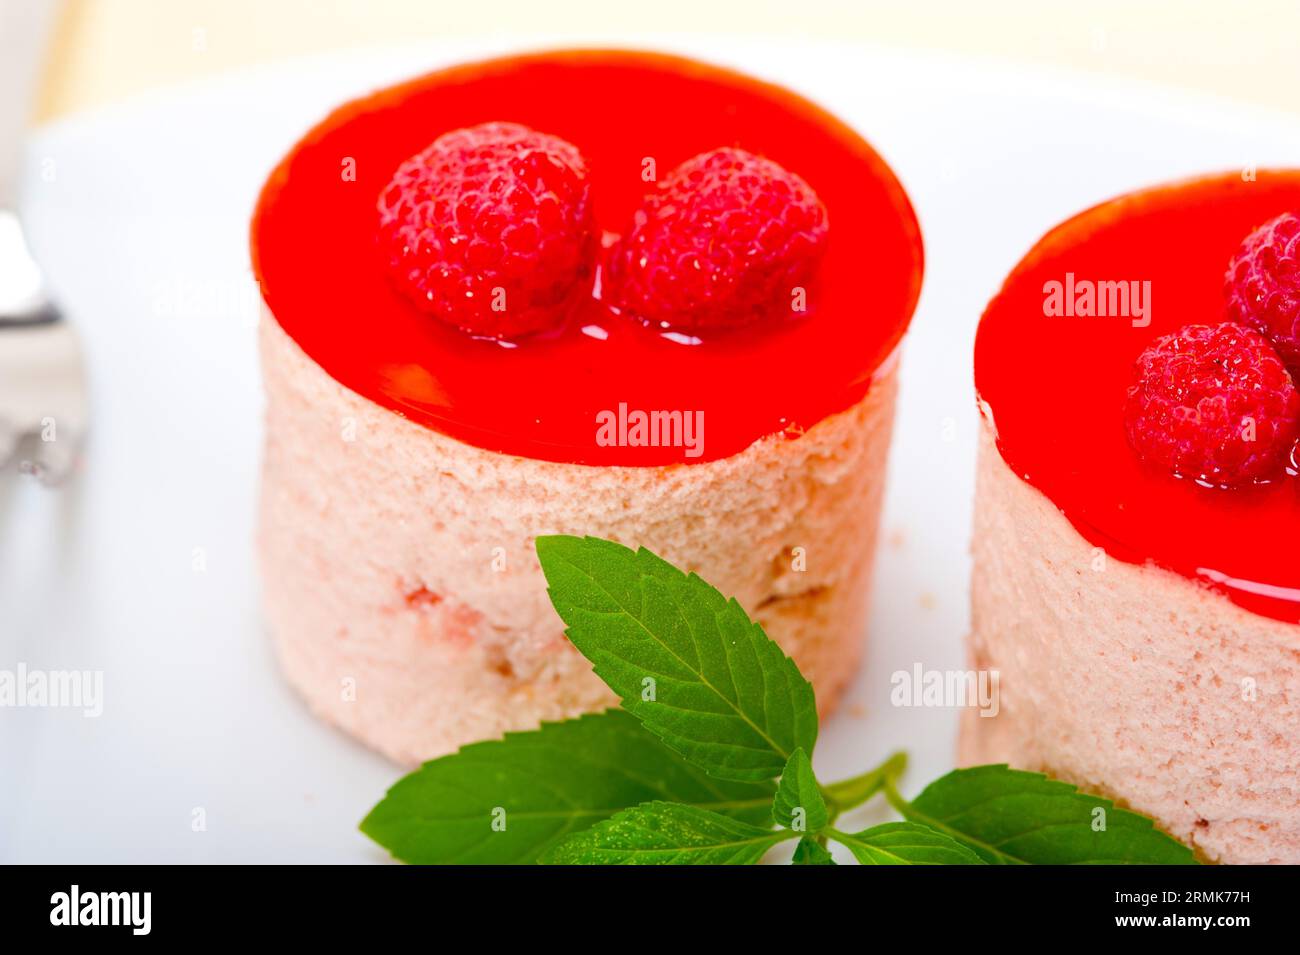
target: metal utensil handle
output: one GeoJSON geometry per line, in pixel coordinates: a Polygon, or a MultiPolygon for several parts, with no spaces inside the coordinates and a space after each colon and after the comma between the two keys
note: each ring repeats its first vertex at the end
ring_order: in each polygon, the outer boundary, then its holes
{"type": "Polygon", "coordinates": [[[49,41],[59,6],[57,0],[0,0],[0,208],[14,208],[21,162],[23,135],[29,119],[49,41]]]}

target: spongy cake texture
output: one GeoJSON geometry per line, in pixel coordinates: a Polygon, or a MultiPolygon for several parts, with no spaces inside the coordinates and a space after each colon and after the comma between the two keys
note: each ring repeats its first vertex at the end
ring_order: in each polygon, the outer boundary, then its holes
{"type": "Polygon", "coordinates": [[[318,714],[401,763],[411,764],[444,754],[470,742],[616,704],[613,697],[563,635],[532,547],[535,536],[556,533],[599,536],[650,549],[684,569],[695,571],[746,608],[795,660],[814,685],[823,714],[831,709],[859,662],[896,390],[893,367],[881,373],[860,403],[818,423],[797,439],[766,437],[735,456],[703,463],[640,468],[594,467],[540,461],[485,451],[416,425],[341,386],[296,346],[267,311],[259,328],[267,403],[259,540],[265,612],[286,676],[318,714]]]}
{"type": "Polygon", "coordinates": [[[980,448],[973,550],[971,661],[974,668],[1000,671],[1000,711],[992,718],[965,711],[960,751],[962,765],[998,762],[1051,773],[1153,816],[1170,834],[1195,847],[1207,861],[1230,863],[1300,863],[1300,626],[1253,614],[1212,590],[1172,571],[1108,559],[1082,536],[1050,500],[1007,467],[985,421],[980,448]]]}

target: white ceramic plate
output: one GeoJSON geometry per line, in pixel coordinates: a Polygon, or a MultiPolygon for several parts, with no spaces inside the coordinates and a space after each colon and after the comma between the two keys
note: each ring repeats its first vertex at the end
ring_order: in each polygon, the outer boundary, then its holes
{"type": "MultiPolygon", "coordinates": [[[[68,709],[0,709],[0,861],[380,861],[386,857],[355,826],[400,771],[311,717],[278,677],[259,619],[251,542],[261,423],[253,322],[256,300],[247,264],[247,221],[260,180],[295,138],[334,104],[388,82],[487,53],[561,44],[536,39],[523,43],[437,45],[302,60],[157,94],[43,129],[32,141],[25,204],[34,243],[87,346],[95,428],[82,475],[73,486],[52,494],[26,481],[0,481],[0,666],[103,671],[103,715],[93,719],[68,709]]],[[[740,68],[807,93],[858,126],[893,165],[916,203],[926,239],[927,273],[921,305],[907,341],[868,657],[842,710],[823,730],[816,766],[827,778],[859,771],[901,745],[912,752],[911,789],[952,767],[957,711],[890,706],[890,675],[898,670],[962,668],[967,613],[968,539],[977,430],[969,358],[977,316],[1007,271],[1044,230],[1070,214],[1120,191],[1201,171],[1300,162],[1300,125],[1290,118],[1214,101],[1084,77],[849,46],[599,38],[607,42],[674,49],[740,68]]]]}

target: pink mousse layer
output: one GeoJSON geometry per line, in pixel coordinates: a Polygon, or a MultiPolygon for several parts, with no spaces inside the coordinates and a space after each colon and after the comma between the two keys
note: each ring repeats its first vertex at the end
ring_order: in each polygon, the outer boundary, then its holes
{"type": "Polygon", "coordinates": [[[398,761],[410,764],[449,752],[466,743],[612,705],[617,702],[565,639],[532,548],[535,536],[549,532],[599,536],[650,549],[736,597],[796,661],[814,685],[823,712],[832,708],[859,661],[896,391],[893,365],[881,370],[864,399],[793,440],[773,435],[728,458],[693,464],[627,468],[554,463],[485,451],[413,423],[341,386],[298,348],[267,311],[259,331],[268,408],[259,540],[265,608],[285,674],[317,713],[398,761]]]}
{"type": "Polygon", "coordinates": [[[1197,849],[1207,860],[1228,863],[1300,863],[1300,626],[1253,614],[1218,593],[1168,570],[1110,559],[1084,539],[1051,501],[1009,469],[994,444],[986,420],[980,450],[973,551],[971,659],[974,668],[1000,671],[1000,713],[991,719],[967,710],[959,754],[963,765],[998,762],[1054,774],[1153,816],[1164,829],[1197,849]]]}

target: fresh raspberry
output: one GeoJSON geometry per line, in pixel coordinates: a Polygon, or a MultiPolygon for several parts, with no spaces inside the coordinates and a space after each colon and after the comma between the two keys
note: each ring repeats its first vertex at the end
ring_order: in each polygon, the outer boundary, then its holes
{"type": "Polygon", "coordinates": [[[809,286],[827,242],[827,213],[810,185],[774,162],[737,148],[720,148],[691,158],[673,170],[645,200],[635,214],[631,230],[610,251],[604,281],[611,304],[651,325],[687,331],[732,328],[775,314],[790,314],[793,289],[809,286]]]}
{"type": "Polygon", "coordinates": [[[1277,477],[1288,464],[1297,439],[1300,416],[1300,396],[1286,368],[1269,342],[1253,329],[1227,322],[1216,326],[1188,325],[1151,343],[1139,356],[1125,406],[1125,425],[1130,443],[1144,460],[1212,486],[1238,486],[1277,477]]]}
{"type": "Polygon", "coordinates": [[[379,198],[379,242],[395,285],[425,311],[478,337],[509,339],[559,325],[568,306],[592,274],[596,243],[584,160],[577,148],[562,139],[511,123],[489,123],[448,132],[401,165],[379,198]]]}
{"type": "Polygon", "coordinates": [[[1270,340],[1292,373],[1300,378],[1300,216],[1286,212],[1259,227],[1244,240],[1230,263],[1225,278],[1228,319],[1258,330],[1270,340]]]}

